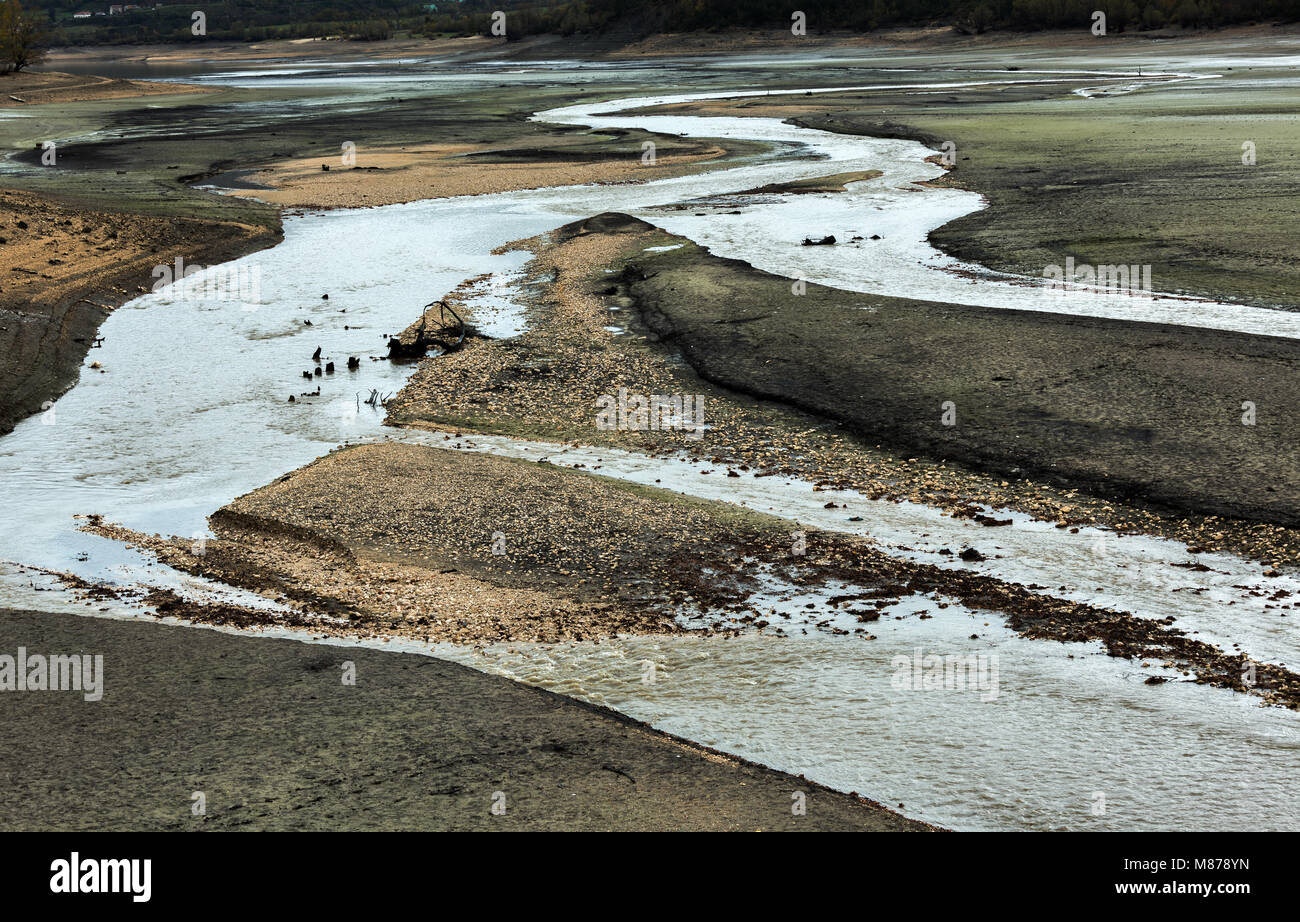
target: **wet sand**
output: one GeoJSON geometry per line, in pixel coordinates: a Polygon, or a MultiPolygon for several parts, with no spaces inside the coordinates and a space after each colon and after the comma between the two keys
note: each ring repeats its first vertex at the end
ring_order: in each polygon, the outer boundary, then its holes
{"type": "Polygon", "coordinates": [[[652,164],[643,163],[641,149],[624,144],[597,150],[574,144],[551,144],[543,148],[525,147],[529,139],[506,139],[500,144],[436,144],[396,148],[357,148],[345,164],[341,156],[303,158],[278,162],[239,177],[252,188],[232,190],[231,194],[287,207],[326,208],[370,207],[428,199],[592,183],[644,182],[682,175],[728,154],[718,145],[686,141],[658,141],[664,148],[652,164]]]}
{"type": "Polygon", "coordinates": [[[104,698],[89,703],[77,692],[1,692],[6,780],[0,791],[0,828],[7,830],[862,830],[932,830],[862,799],[675,739],[611,711],[425,656],[229,635],[210,630],[59,614],[0,610],[0,649],[103,655],[104,698]],[[793,792],[806,792],[806,816],[792,815],[793,792]],[[355,664],[355,685],[343,684],[343,663],[355,664]],[[206,814],[193,814],[195,791],[205,795],[206,814]],[[505,814],[492,814],[501,792],[505,814]]]}
{"type": "Polygon", "coordinates": [[[189,84],[163,83],[88,75],[69,74],[56,71],[43,70],[38,72],[26,71],[15,74],[5,74],[0,81],[0,109],[52,103],[74,103],[159,95],[193,94],[215,92],[215,88],[189,84]]]}

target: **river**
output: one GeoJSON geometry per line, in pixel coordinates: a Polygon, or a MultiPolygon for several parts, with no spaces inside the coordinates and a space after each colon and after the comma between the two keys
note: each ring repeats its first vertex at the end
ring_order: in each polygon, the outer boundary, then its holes
{"type": "MultiPolygon", "coordinates": [[[[134,610],[76,601],[36,567],[117,583],[178,586],[197,596],[248,596],[167,569],[113,542],[78,531],[75,516],[95,513],[139,531],[203,537],[210,512],[347,441],[424,438],[382,428],[382,414],[357,396],[400,389],[409,370],[369,359],[431,299],[484,272],[509,279],[526,254],[491,255],[496,247],[599,212],[625,211],[770,272],[849,290],[982,305],[1146,320],[1299,337],[1300,314],[1162,295],[1047,294],[1041,280],[1016,278],[962,265],[929,247],[928,231],[983,204],[972,193],[917,185],[943,172],[915,142],[845,136],[789,126],[773,119],[629,115],[620,110],[741,93],[733,90],[601,101],[537,113],[545,121],[768,142],[771,153],[703,174],[640,184],[545,189],[286,217],[284,243],[237,262],[260,281],[258,297],[243,303],[160,292],[135,299],[109,317],[77,387],[0,442],[0,604],[132,617],[134,610]],[[766,184],[860,170],[884,173],[838,194],[736,197],[766,184]],[[362,356],[360,371],[303,381],[315,347],[334,357],[362,356]],[[798,246],[803,236],[881,236],[871,248],[798,246]],[[321,395],[287,402],[320,384],[321,395]]],[[[477,651],[439,646],[438,654],[615,708],[667,731],[902,808],[908,814],[954,827],[983,829],[1298,828],[1300,808],[1289,783],[1300,763],[1300,716],[1230,692],[1181,681],[1148,687],[1153,670],[1105,656],[1098,647],[1025,640],[982,613],[951,605],[939,617],[921,618],[934,599],[905,599],[874,627],[876,642],[828,635],[646,638],[556,647],[514,644],[477,651]],[[915,689],[898,695],[896,659],[937,652],[997,657],[997,692],[915,689]],[[646,662],[656,664],[654,683],[642,682],[646,662]]],[[[1258,564],[1216,554],[1211,574],[1169,569],[1185,549],[1157,539],[1064,533],[1021,516],[997,537],[999,556],[974,566],[996,575],[1066,587],[1055,594],[1165,617],[1224,646],[1239,644],[1262,659],[1296,665],[1300,644],[1295,631],[1262,619],[1262,601],[1234,587],[1260,578],[1258,564]]],[[[801,483],[701,484],[672,460],[617,456],[604,449],[602,473],[753,506],[817,528],[858,528],[817,514],[826,496],[801,483]]],[[[923,507],[842,496],[864,512],[861,526],[893,554],[928,561],[965,526],[923,507]]],[[[478,438],[465,449],[582,462],[583,450],[478,438]]],[[[1052,76],[1069,86],[1094,87],[1133,80],[1094,73],[1052,76]]],[[[1149,74],[1150,85],[1180,85],[1211,73],[1149,74]]],[[[770,604],[799,609],[806,599],[776,586],[770,604]]],[[[941,84],[956,92],[992,79],[941,84]]]]}

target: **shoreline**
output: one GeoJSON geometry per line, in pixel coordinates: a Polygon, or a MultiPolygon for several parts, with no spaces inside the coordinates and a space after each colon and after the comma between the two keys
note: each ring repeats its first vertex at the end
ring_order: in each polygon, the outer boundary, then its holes
{"type": "Polygon", "coordinates": [[[11,782],[0,795],[6,830],[501,830],[784,830],[941,831],[871,801],[680,739],[614,711],[432,657],[352,647],[346,649],[169,625],[0,609],[0,634],[8,651],[22,645],[34,651],[94,650],[104,656],[104,699],[87,705],[77,693],[5,694],[8,732],[29,742],[11,752],[11,782]],[[791,794],[805,793],[807,814],[793,815],[791,794]],[[194,792],[204,793],[206,814],[193,814],[194,792]],[[355,685],[341,682],[343,663],[353,663],[355,685]],[[158,707],[186,688],[185,705],[158,707]],[[119,745],[124,733],[138,742],[130,750],[119,745]],[[340,739],[364,739],[365,745],[340,745],[340,739]],[[504,792],[505,813],[491,812],[504,792]]]}

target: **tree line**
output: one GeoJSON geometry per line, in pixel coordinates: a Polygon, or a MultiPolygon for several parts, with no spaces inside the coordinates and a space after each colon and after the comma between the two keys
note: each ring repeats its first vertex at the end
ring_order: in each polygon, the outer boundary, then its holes
{"type": "Polygon", "coordinates": [[[397,32],[418,33],[437,4],[407,0],[194,0],[154,4],[144,0],[137,9],[108,15],[108,0],[28,0],[41,17],[53,45],[83,45],[265,40],[334,37],[374,40],[392,38],[397,32]],[[205,13],[205,28],[199,33],[191,27],[194,11],[205,13]],[[84,10],[96,15],[84,18],[73,15],[84,10]]]}
{"type": "Polygon", "coordinates": [[[43,17],[23,10],[19,0],[0,0],[0,73],[10,74],[39,63],[43,60],[48,39],[44,24],[43,17]]]}
{"type": "Polygon", "coordinates": [[[557,0],[519,0],[504,4],[499,0],[465,0],[427,17],[425,33],[491,34],[492,12],[503,8],[507,13],[507,39],[543,33],[601,33],[615,31],[639,35],[672,32],[714,31],[729,28],[760,28],[789,29],[795,9],[805,13],[808,32],[865,31],[897,26],[948,25],[969,33],[993,30],[1033,31],[1052,29],[1090,29],[1095,11],[1105,12],[1108,32],[1170,28],[1211,28],[1245,23],[1300,20],[1300,0],[557,0]]]}
{"type": "MultiPolygon", "coordinates": [[[[1245,23],[1300,20],[1300,0],[432,0],[208,0],[200,5],[206,15],[206,31],[196,35],[190,26],[195,3],[166,3],[113,15],[75,18],[76,11],[106,11],[105,0],[28,0],[31,12],[0,19],[0,34],[22,47],[40,46],[42,37],[57,45],[155,42],[252,41],[333,36],[377,41],[399,35],[493,35],[494,13],[505,11],[507,40],[542,34],[614,34],[631,38],[666,32],[714,31],[724,29],[790,29],[793,10],[805,13],[808,32],[864,31],[901,26],[940,25],[974,33],[997,30],[1089,29],[1096,10],[1106,13],[1108,32],[1182,28],[1211,28],[1245,23]]],[[[0,17],[7,17],[3,10],[18,0],[0,0],[0,17]]],[[[9,57],[11,70],[22,66],[9,57]]]]}

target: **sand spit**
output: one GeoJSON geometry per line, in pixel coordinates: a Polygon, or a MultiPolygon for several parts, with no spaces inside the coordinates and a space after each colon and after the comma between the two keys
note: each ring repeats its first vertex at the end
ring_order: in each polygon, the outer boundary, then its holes
{"type": "MultiPolygon", "coordinates": [[[[594,600],[567,598],[548,587],[534,588],[517,579],[514,586],[472,575],[467,568],[438,564],[418,553],[417,532],[371,522],[411,547],[410,553],[367,546],[357,535],[369,526],[365,520],[342,521],[327,513],[341,528],[312,529],[296,524],[296,516],[287,510],[279,519],[226,509],[214,516],[214,536],[197,549],[193,540],[144,535],[94,521],[87,529],[147,550],[174,568],[253,590],[281,604],[278,608],[198,603],[169,592],[145,592],[140,602],[161,617],[173,616],[197,623],[252,629],[283,626],[322,638],[366,639],[398,637],[426,644],[448,642],[474,645],[502,641],[569,642],[628,633],[669,633],[679,630],[668,616],[594,600]],[[341,539],[345,529],[352,541],[341,539]]],[[[380,479],[394,473],[373,454],[363,452],[360,457],[337,456],[338,466],[326,460],[302,473],[308,481],[326,470],[336,499],[344,498],[338,491],[364,487],[347,476],[380,479]]],[[[491,554],[492,538],[485,535],[485,554],[491,554]]],[[[255,494],[250,503],[277,500],[255,494]]],[[[437,527],[432,516],[424,524],[437,527]]]]}
{"type": "MultiPolygon", "coordinates": [[[[222,509],[211,518],[216,538],[204,542],[139,535],[92,518],[86,529],[148,549],[176,568],[261,593],[300,612],[187,604],[173,593],[150,593],[142,600],[159,615],[246,628],[283,626],[325,637],[401,637],[429,643],[561,642],[698,629],[714,632],[767,631],[779,636],[820,630],[872,642],[871,623],[901,598],[930,595],[941,610],[951,602],[1000,618],[1025,637],[1076,643],[1099,641],[1109,655],[1179,670],[1185,679],[1257,695],[1269,703],[1300,710],[1300,674],[1211,646],[1163,622],[1041,594],[1043,588],[891,557],[857,536],[808,529],[794,546],[789,522],[730,506],[546,464],[405,444],[374,444],[342,449],[222,509]],[[780,604],[812,590],[827,594],[822,604],[780,604]]],[[[759,476],[728,469],[719,476],[759,476]]]]}
{"type": "Polygon", "coordinates": [[[218,88],[191,84],[166,83],[72,74],[54,71],[30,72],[5,75],[0,83],[0,108],[12,108],[32,105],[75,103],[148,96],[212,93],[218,88]]]}
{"type": "Polygon", "coordinates": [[[726,155],[728,151],[716,145],[687,143],[686,152],[657,154],[653,164],[642,163],[641,152],[618,152],[594,157],[560,146],[538,149],[522,148],[522,142],[512,145],[431,144],[412,147],[357,148],[354,162],[343,164],[338,157],[309,157],[276,162],[245,177],[245,181],[264,188],[232,189],[230,194],[287,207],[326,208],[372,207],[427,199],[595,183],[641,182],[683,175],[726,155]]]}

